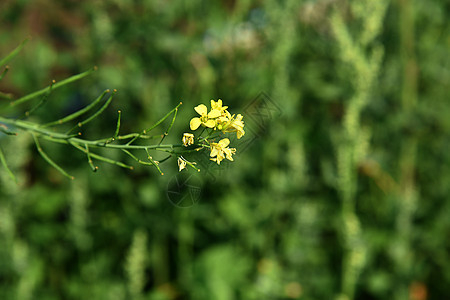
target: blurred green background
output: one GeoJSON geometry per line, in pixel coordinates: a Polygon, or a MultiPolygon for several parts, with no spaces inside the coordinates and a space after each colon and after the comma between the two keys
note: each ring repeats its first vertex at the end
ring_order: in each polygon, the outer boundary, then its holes
{"type": "MultiPolygon", "coordinates": [[[[153,124],[183,100],[176,123],[166,142],[178,143],[195,113],[192,107],[220,97],[233,113],[243,113],[247,133],[237,146],[236,161],[222,163],[220,169],[206,163],[199,174],[190,169],[178,177],[175,158],[162,163],[163,177],[153,167],[138,166],[119,151],[101,152],[136,166],[132,171],[98,162],[100,170],[93,174],[84,155],[67,146],[42,143],[49,155],[77,179],[70,181],[40,158],[30,135],[0,136],[1,147],[19,183],[14,183],[3,168],[0,172],[0,299],[412,299],[447,299],[450,294],[450,86],[450,6],[448,1],[402,0],[389,1],[303,0],[140,1],[2,0],[0,6],[0,58],[5,56],[29,35],[31,39],[10,65],[10,71],[0,83],[0,90],[17,98],[90,68],[99,67],[91,76],[53,92],[47,103],[28,119],[41,122],[55,120],[88,104],[107,88],[119,90],[110,107],[84,130],[85,138],[107,138],[114,133],[118,109],[123,110],[121,132],[137,132],[153,124]],[[185,187],[180,191],[195,203],[176,205],[170,202],[175,180],[189,179],[195,190],[185,187]]],[[[26,105],[0,112],[2,116],[17,117],[31,107],[26,105]]],[[[165,126],[156,129],[157,134],[164,132],[165,126]]]]}

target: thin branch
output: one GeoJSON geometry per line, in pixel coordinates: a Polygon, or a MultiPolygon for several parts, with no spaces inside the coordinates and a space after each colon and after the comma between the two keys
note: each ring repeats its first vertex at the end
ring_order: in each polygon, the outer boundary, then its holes
{"type": "Polygon", "coordinates": [[[118,114],[118,118],[117,123],[116,130],[114,134],[113,139],[114,141],[118,136],[119,132],[121,123],[121,112],[119,109],[118,114]]]}
{"type": "MultiPolygon", "coordinates": [[[[119,161],[116,161],[100,155],[90,152],[89,153],[89,154],[91,157],[101,161],[119,166],[124,168],[133,170],[135,168],[132,166],[130,166],[123,163],[119,161]]],[[[86,149],[85,149],[78,144],[69,141],[69,145],[70,143],[72,146],[86,154],[88,154],[87,153],[86,149]]]]}
{"type": "Polygon", "coordinates": [[[28,37],[17,47],[12,51],[4,58],[1,60],[0,61],[0,66],[2,66],[4,65],[13,59],[21,50],[29,40],[30,38],[28,37]]]}
{"type": "Polygon", "coordinates": [[[154,161],[150,155],[148,158],[150,162],[146,162],[141,160],[134,155],[129,151],[124,149],[122,149],[122,151],[138,162],[140,164],[144,165],[155,166],[161,174],[161,175],[165,175],[164,174],[161,170],[158,165],[158,162],[154,161]]]}
{"type": "Polygon", "coordinates": [[[172,121],[169,126],[167,130],[163,135],[159,143],[157,144],[159,145],[163,142],[164,138],[168,135],[174,123],[177,116],[178,109],[178,105],[175,109],[174,115],[172,119],[172,121]]]}
{"type": "Polygon", "coordinates": [[[53,80],[52,81],[49,87],[48,86],[48,91],[44,94],[38,104],[33,107],[28,111],[25,112],[25,114],[24,118],[29,116],[32,113],[46,102],[49,96],[52,91],[53,86],[56,82],[57,81],[53,80]]]}
{"type": "Polygon", "coordinates": [[[111,90],[107,89],[97,98],[91,103],[87,106],[82,109],[78,110],[78,111],[58,120],[42,125],[42,127],[47,127],[55,125],[59,125],[70,121],[75,119],[76,118],[89,111],[90,110],[102,100],[105,94],[109,93],[110,91],[111,90]]]}
{"type": "Polygon", "coordinates": [[[136,139],[140,138],[141,135],[145,135],[145,134],[153,129],[159,125],[169,117],[173,112],[177,111],[178,107],[183,103],[181,101],[177,106],[168,113],[161,119],[153,125],[153,126],[146,130],[143,130],[142,133],[141,133],[136,136],[126,144],[129,145],[133,143],[136,139]]]}
{"type": "Polygon", "coordinates": [[[159,166],[160,161],[155,161],[150,154],[148,150],[148,149],[145,150],[147,154],[147,159],[157,168],[161,175],[165,175],[164,174],[161,170],[159,166]]]}
{"type": "Polygon", "coordinates": [[[98,166],[94,166],[93,162],[91,158],[91,155],[90,154],[88,145],[86,144],[85,146],[87,158],[88,159],[88,163],[91,167],[94,173],[95,172],[98,170],[98,166]]]}
{"type": "MultiPolygon", "coordinates": [[[[89,75],[93,72],[97,70],[97,66],[87,71],[70,77],[54,84],[53,89],[56,89],[62,86],[67,84],[81,79],[89,75]]],[[[29,101],[47,92],[48,87],[47,87],[40,90],[27,95],[16,100],[10,103],[11,106],[15,106],[22,103],[29,101]]]]}
{"type": "Polygon", "coordinates": [[[10,131],[9,132],[8,127],[4,126],[6,125],[0,124],[0,132],[1,132],[7,135],[17,135],[17,133],[15,132],[10,131]]]}
{"type": "Polygon", "coordinates": [[[107,100],[98,111],[85,120],[78,123],[77,126],[80,127],[88,123],[94,119],[98,116],[108,107],[111,102],[113,97],[117,91],[117,90],[114,89],[110,96],[107,100]]]}
{"type": "Polygon", "coordinates": [[[116,128],[114,135],[110,138],[104,139],[99,140],[99,141],[103,141],[106,144],[108,144],[116,140],[117,137],[120,129],[121,113],[120,109],[118,112],[118,118],[116,128]]]}
{"type": "Polygon", "coordinates": [[[178,107],[182,105],[182,102],[181,102],[173,109],[160,120],[151,127],[149,129],[145,130],[145,133],[150,131],[156,127],[160,124],[168,117],[174,112],[177,111],[178,107]]]}
{"type": "Polygon", "coordinates": [[[2,80],[6,74],[7,74],[9,70],[9,66],[5,66],[4,70],[3,71],[0,76],[0,80],[2,80]]]}
{"type": "Polygon", "coordinates": [[[32,134],[33,137],[38,151],[43,158],[52,166],[65,176],[72,180],[74,179],[74,176],[69,175],[69,174],[52,160],[51,160],[49,156],[45,153],[40,145],[39,141],[35,134],[32,134]]]}
{"type": "Polygon", "coordinates": [[[162,163],[168,160],[168,159],[172,157],[172,155],[168,155],[168,156],[161,160],[159,160],[159,163],[162,163]]]}
{"type": "Polygon", "coordinates": [[[159,138],[162,136],[160,135],[155,135],[151,136],[145,135],[138,133],[132,133],[130,134],[125,135],[121,136],[118,136],[117,139],[120,140],[128,139],[137,137],[143,139],[150,139],[159,138]]]}
{"type": "MultiPolygon", "coordinates": [[[[116,144],[108,144],[103,141],[105,140],[87,140],[78,138],[65,134],[58,133],[47,130],[37,126],[36,124],[30,122],[19,120],[13,120],[8,118],[4,118],[0,116],[0,121],[6,124],[10,124],[33,133],[37,133],[42,136],[49,140],[67,144],[67,143],[72,142],[80,144],[87,144],[91,147],[101,147],[118,149],[139,150],[143,150],[148,149],[155,150],[172,153],[174,148],[181,148],[185,147],[181,144],[143,145],[116,144]]],[[[76,137],[79,134],[75,134],[76,137]]]]}
{"type": "Polygon", "coordinates": [[[14,181],[17,183],[16,177],[15,176],[11,170],[9,168],[6,161],[5,157],[1,148],[0,149],[0,160],[3,166],[6,170],[9,175],[12,179],[14,181]]]}

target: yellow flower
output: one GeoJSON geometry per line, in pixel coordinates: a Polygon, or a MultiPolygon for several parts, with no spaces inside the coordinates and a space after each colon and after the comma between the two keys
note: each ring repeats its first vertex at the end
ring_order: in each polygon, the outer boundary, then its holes
{"type": "Polygon", "coordinates": [[[200,115],[200,119],[199,117],[194,117],[190,122],[190,126],[191,130],[196,130],[201,125],[211,128],[214,128],[216,124],[215,119],[222,115],[220,110],[212,109],[208,114],[207,107],[203,104],[201,104],[197,106],[193,109],[200,115]]]}
{"type": "Polygon", "coordinates": [[[243,130],[244,124],[243,120],[242,122],[243,116],[240,114],[238,114],[235,119],[233,115],[228,122],[224,125],[223,126],[223,131],[224,133],[229,132],[236,132],[238,140],[239,139],[245,134],[245,131],[243,130]]]}
{"type": "Polygon", "coordinates": [[[216,102],[213,100],[211,100],[211,108],[214,110],[219,110],[221,112],[225,111],[228,107],[229,106],[222,106],[222,100],[220,99],[216,102]]]}
{"type": "Polygon", "coordinates": [[[224,138],[217,143],[212,142],[210,145],[211,146],[211,150],[210,157],[212,157],[211,160],[217,162],[220,166],[220,162],[224,159],[227,158],[228,160],[233,161],[232,154],[236,154],[236,149],[227,147],[228,146],[230,142],[228,138],[224,138]]]}
{"type": "Polygon", "coordinates": [[[185,160],[180,156],[178,159],[179,172],[181,172],[181,170],[183,170],[186,166],[186,160],[185,160]]]}
{"type": "Polygon", "coordinates": [[[183,135],[182,142],[185,147],[189,146],[190,145],[194,144],[194,135],[190,133],[184,133],[183,135]]]}
{"type": "Polygon", "coordinates": [[[178,160],[179,172],[185,168],[186,168],[186,165],[188,165],[192,167],[198,171],[201,171],[193,165],[197,164],[195,162],[191,162],[187,161],[184,157],[180,156],[179,155],[178,160]]]}
{"type": "Polygon", "coordinates": [[[222,112],[221,116],[216,119],[216,124],[215,129],[222,131],[225,127],[226,129],[228,122],[229,124],[232,117],[230,113],[226,110],[222,111],[222,112]]]}

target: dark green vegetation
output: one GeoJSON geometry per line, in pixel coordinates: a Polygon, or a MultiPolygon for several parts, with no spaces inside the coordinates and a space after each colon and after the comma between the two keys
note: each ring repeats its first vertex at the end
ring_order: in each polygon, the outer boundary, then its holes
{"type": "MultiPolygon", "coordinates": [[[[180,188],[174,180],[178,167],[174,158],[162,163],[163,176],[152,166],[141,166],[121,151],[100,151],[101,154],[134,166],[132,171],[94,160],[99,169],[94,174],[84,154],[68,146],[41,141],[48,156],[76,178],[69,180],[40,157],[30,134],[21,131],[16,137],[0,133],[0,142],[4,160],[17,178],[17,185],[5,168],[0,169],[0,299],[369,299],[445,299],[450,293],[450,60],[450,11],[448,1],[403,0],[233,1],[100,1],[2,0],[0,6],[0,60],[29,36],[33,37],[9,64],[10,68],[0,82],[0,117],[20,117],[40,101],[9,107],[9,102],[98,65],[98,72],[51,92],[45,104],[34,110],[27,119],[42,123],[54,121],[87,106],[106,89],[118,90],[109,108],[82,129],[83,138],[96,139],[114,136],[119,108],[121,112],[121,135],[150,127],[182,100],[175,125],[164,143],[180,143],[183,132],[188,132],[194,106],[221,98],[233,113],[243,113],[247,132],[238,148],[235,160],[210,169],[197,157],[202,172],[183,170],[191,185],[180,188]],[[171,203],[184,195],[188,196],[176,206],[171,203]]],[[[162,134],[171,121],[167,120],[151,134],[162,134]]]]}

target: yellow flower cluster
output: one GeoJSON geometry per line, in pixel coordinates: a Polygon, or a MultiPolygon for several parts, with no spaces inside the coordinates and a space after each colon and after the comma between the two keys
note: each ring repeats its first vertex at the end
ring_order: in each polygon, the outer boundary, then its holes
{"type": "Polygon", "coordinates": [[[218,143],[211,142],[210,147],[211,145],[211,150],[210,157],[212,157],[211,160],[217,162],[220,166],[220,162],[225,158],[226,158],[231,161],[233,161],[232,155],[236,152],[236,148],[230,148],[226,147],[228,146],[230,142],[228,138],[223,138],[225,139],[221,139],[218,143]]]}
{"type": "Polygon", "coordinates": [[[196,130],[202,125],[209,128],[214,128],[214,130],[218,130],[224,133],[231,132],[237,132],[237,138],[239,139],[246,133],[243,129],[244,126],[243,117],[240,113],[235,118],[235,115],[231,115],[227,110],[228,106],[223,106],[221,98],[217,102],[211,99],[211,109],[209,113],[207,107],[203,104],[198,105],[194,109],[201,117],[194,117],[190,122],[190,126],[191,130],[196,130]]]}
{"type": "MultiPolygon", "coordinates": [[[[227,110],[229,106],[223,106],[222,100],[220,99],[217,101],[211,100],[211,108],[208,113],[208,108],[203,104],[198,105],[194,109],[199,115],[199,117],[195,117],[190,120],[190,128],[193,132],[202,126],[207,130],[207,136],[199,138],[199,145],[210,149],[210,159],[220,165],[222,160],[226,159],[233,161],[232,155],[236,153],[236,149],[228,147],[230,143],[229,138],[224,138],[215,143],[213,139],[217,137],[217,133],[232,133],[236,132],[237,139],[240,139],[245,134],[244,127],[243,117],[240,113],[237,116],[233,115],[227,110]]],[[[191,133],[184,133],[182,140],[183,145],[187,147],[195,144],[195,136],[191,133]]],[[[180,172],[185,167],[186,163],[185,159],[179,159],[180,172]]]]}

